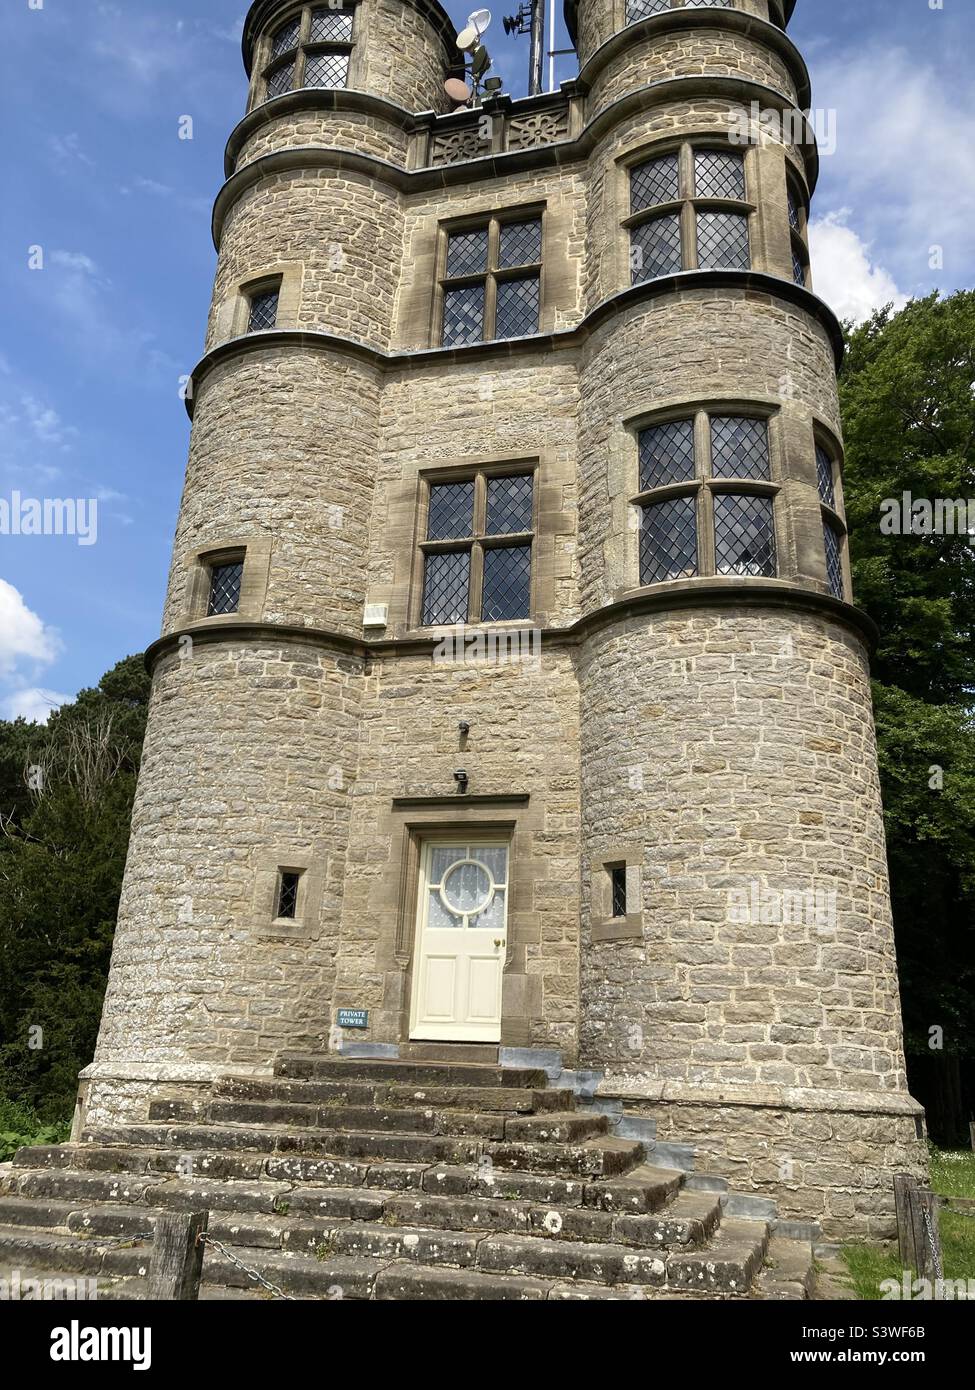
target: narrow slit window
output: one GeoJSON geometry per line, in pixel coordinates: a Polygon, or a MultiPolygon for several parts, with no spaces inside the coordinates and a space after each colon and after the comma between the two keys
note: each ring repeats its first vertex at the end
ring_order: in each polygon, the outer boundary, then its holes
{"type": "Polygon", "coordinates": [[[628,909],[627,888],[627,872],[625,863],[619,863],[606,866],[610,877],[611,893],[611,914],[614,919],[626,918],[628,909]]]}
{"type": "Polygon", "coordinates": [[[278,919],[295,919],[297,914],[298,894],[301,874],[295,871],[281,870],[279,876],[276,915],[278,919]]]}

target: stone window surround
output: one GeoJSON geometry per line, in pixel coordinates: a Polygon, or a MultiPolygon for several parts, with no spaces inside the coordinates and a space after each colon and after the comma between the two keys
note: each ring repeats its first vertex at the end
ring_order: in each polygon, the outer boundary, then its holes
{"type": "Polygon", "coordinates": [[[527,972],[527,948],[540,942],[540,929],[533,907],[531,866],[533,862],[532,835],[540,827],[540,812],[531,808],[529,793],[468,798],[457,797],[397,799],[377,831],[389,834],[391,850],[388,871],[384,876],[376,912],[380,941],[379,968],[384,972],[386,985],[383,1009],[387,1041],[404,1042],[409,1039],[420,858],[423,841],[443,835],[486,835],[509,840],[509,890],[506,957],[503,975],[501,1043],[506,1046],[525,1046],[531,1037],[531,1019],[541,1013],[540,978],[527,972]]]}
{"type": "Polygon", "coordinates": [[[644,847],[629,844],[613,846],[591,860],[591,935],[594,943],[628,940],[643,940],[643,877],[644,847]],[[627,905],[639,904],[639,910],[629,910],[624,918],[613,918],[612,913],[612,888],[610,866],[623,863],[626,868],[627,905]]]}
{"type": "Polygon", "coordinates": [[[485,281],[484,336],[480,341],[507,341],[494,339],[496,290],[498,280],[524,278],[525,270],[536,270],[539,282],[539,310],[538,335],[554,328],[554,309],[547,301],[546,268],[549,258],[551,233],[548,228],[545,204],[536,200],[525,205],[481,212],[439,222],[435,260],[435,276],[429,342],[432,347],[442,347],[444,296],[445,287],[480,280],[485,281]],[[542,249],[540,261],[524,267],[501,269],[498,264],[499,230],[502,223],[541,220],[542,249]],[[488,227],[488,248],[487,269],[481,274],[463,277],[447,277],[448,238],[451,234],[482,229],[488,227]]]}
{"type": "Polygon", "coordinates": [[[655,587],[641,584],[639,549],[643,507],[679,496],[696,495],[697,546],[697,579],[725,579],[716,571],[713,497],[715,493],[761,496],[772,498],[777,564],[776,578],[781,578],[781,556],[789,553],[782,508],[775,502],[782,488],[782,461],[784,453],[779,407],[760,402],[710,400],[706,402],[695,401],[642,415],[623,422],[631,440],[630,476],[636,485],[629,499],[635,522],[629,529],[633,534],[628,556],[628,572],[635,577],[633,588],[655,587]],[[710,417],[724,415],[763,418],[768,424],[770,480],[713,477],[711,473],[710,417]],[[694,420],[695,476],[690,480],[663,485],[645,492],[640,492],[639,435],[642,430],[671,421],[689,418],[694,420]]]}
{"type": "Polygon", "coordinates": [[[183,612],[177,626],[183,627],[259,621],[263,618],[269,575],[272,544],[270,536],[226,536],[213,539],[205,546],[190,552],[184,557],[185,582],[183,612]],[[208,615],[211,570],[214,565],[243,559],[243,566],[239,605],[234,614],[208,615]]]}
{"type": "Polygon", "coordinates": [[[324,874],[328,854],[323,847],[312,850],[297,851],[291,846],[279,846],[261,852],[261,862],[255,874],[252,910],[249,926],[252,934],[266,941],[319,940],[323,933],[320,915],[324,874]],[[296,912],[294,918],[279,918],[275,916],[281,872],[299,873],[296,912]]]}
{"type": "MultiPolygon", "coordinates": [[[[677,214],[680,219],[682,258],[682,267],[685,271],[698,270],[696,211],[733,212],[747,217],[751,267],[755,269],[756,225],[759,213],[759,204],[746,196],[755,189],[754,164],[755,146],[733,146],[712,131],[705,133],[682,132],[679,137],[668,136],[637,146],[616,159],[617,204],[622,213],[620,221],[626,239],[625,264],[629,267],[631,229],[661,216],[677,214]],[[709,150],[743,155],[746,199],[699,197],[689,191],[695,187],[694,153],[709,150]],[[677,153],[680,198],[635,212],[631,210],[630,178],[632,170],[640,164],[677,153]]],[[[622,287],[634,282],[630,273],[621,282],[622,287]]]]}
{"type": "Polygon", "coordinates": [[[502,628],[507,631],[545,626],[555,608],[557,552],[558,541],[575,527],[574,515],[565,511],[563,489],[576,480],[556,458],[556,451],[544,449],[537,454],[509,453],[442,460],[428,467],[422,458],[405,464],[403,477],[388,484],[388,509],[383,526],[386,548],[392,559],[392,573],[388,583],[371,585],[368,602],[388,605],[386,637],[428,636],[446,630],[419,626],[422,613],[423,566],[421,543],[426,531],[426,491],[430,482],[456,482],[479,471],[492,475],[534,472],[536,479],[534,541],[532,557],[532,604],[529,618],[504,623],[472,624],[470,631],[502,628]]]}
{"type": "Polygon", "coordinates": [[[829,525],[836,533],[839,544],[840,558],[843,574],[844,595],[848,601],[852,590],[848,537],[843,494],[843,479],[842,452],[832,434],[818,422],[813,422],[814,445],[822,449],[829,457],[832,463],[833,481],[836,505],[833,509],[820,497],[820,506],[823,523],[829,525]]]}
{"type": "Polygon", "coordinates": [[[469,464],[465,467],[421,469],[417,511],[417,553],[410,609],[412,626],[427,632],[442,630],[444,625],[424,625],[422,612],[426,554],[438,551],[467,548],[472,556],[468,602],[469,613],[480,613],[482,591],[487,481],[505,476],[533,475],[532,532],[510,534],[498,538],[502,545],[530,543],[531,549],[531,566],[529,612],[525,618],[506,620],[468,618],[465,627],[518,627],[536,621],[537,593],[536,558],[537,554],[539,495],[539,469],[537,460],[525,460],[519,463],[469,464]],[[430,489],[435,484],[464,482],[475,481],[475,507],[471,541],[464,547],[445,541],[430,541],[426,539],[430,489]]]}
{"type": "Polygon", "coordinates": [[[297,325],[304,271],[303,262],[280,262],[273,265],[256,268],[227,291],[216,312],[212,335],[212,347],[234,338],[259,335],[249,333],[250,304],[252,296],[261,291],[276,287],[279,295],[275,329],[294,329],[297,325]]]}
{"type": "MultiPolygon", "coordinates": [[[[272,66],[271,57],[274,36],[289,20],[301,15],[301,28],[297,49],[296,79],[302,77],[310,38],[311,9],[316,8],[330,8],[327,0],[303,0],[276,15],[272,27],[262,35],[255,49],[248,106],[249,111],[269,100],[266,94],[268,71],[272,66]]],[[[361,86],[361,68],[364,61],[363,46],[358,41],[361,22],[359,12],[360,0],[343,0],[342,9],[353,9],[352,38],[347,44],[337,41],[311,45],[314,50],[348,51],[349,63],[346,88],[361,86]]],[[[302,83],[297,80],[290,90],[302,90],[302,83]]]]}

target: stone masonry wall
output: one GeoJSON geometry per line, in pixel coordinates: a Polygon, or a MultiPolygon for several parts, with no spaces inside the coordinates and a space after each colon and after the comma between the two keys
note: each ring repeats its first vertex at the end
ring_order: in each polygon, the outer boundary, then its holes
{"type": "Polygon", "coordinates": [[[402,215],[399,194],[373,177],[326,168],[303,170],[264,179],[241,195],[224,224],[206,347],[215,345],[221,307],[250,279],[273,272],[277,266],[295,264],[301,268],[301,293],[294,321],[280,320],[279,327],[305,327],[344,335],[383,350],[389,345],[392,310],[402,254],[402,215]]]}
{"type": "Polygon", "coordinates": [[[590,868],[583,862],[583,1054],[592,1065],[692,1084],[773,1086],[896,1093],[906,1088],[884,840],[866,655],[859,639],[831,621],[802,614],[734,609],[647,617],[608,626],[586,643],[580,658],[583,778],[583,835],[588,857],[630,842],[643,853],[643,940],[594,943],[588,939],[590,868]],[[761,894],[834,892],[836,904],[821,917],[765,907],[761,894]],[[748,921],[737,921],[731,891],[746,893],[748,921]]]}
{"type": "Polygon", "coordinates": [[[271,553],[266,598],[257,616],[269,622],[339,628],[357,636],[361,631],[378,420],[379,375],[375,368],[345,354],[288,347],[266,351],[217,367],[204,382],[196,404],[187,477],[175,543],[164,630],[172,630],[186,615],[189,558],[204,547],[252,537],[270,539],[271,553]]]}
{"type": "Polygon", "coordinates": [[[617,100],[645,84],[663,81],[668,78],[706,75],[742,78],[775,89],[795,103],[798,96],[794,78],[783,60],[763,42],[717,28],[709,28],[698,28],[646,35],[628,45],[594,74],[586,108],[586,116],[589,121],[617,100]]]}
{"type": "MultiPolygon", "coordinates": [[[[311,105],[307,110],[292,110],[286,114],[274,115],[251,132],[244,141],[235,160],[235,172],[264,155],[283,149],[319,146],[357,151],[407,167],[409,137],[402,123],[382,119],[375,111],[367,113],[341,108],[324,110],[318,105],[311,105]]],[[[305,93],[308,103],[315,103],[318,93],[305,93]]]]}
{"type": "MultiPolygon", "coordinates": [[[[366,683],[345,885],[336,1003],[373,1010],[371,1040],[398,1041],[408,1002],[414,922],[400,923],[402,887],[397,860],[407,825],[417,813],[390,813],[392,797],[449,795],[454,791],[453,771],[462,764],[469,772],[471,795],[528,793],[509,915],[504,1028],[516,1017],[524,1030],[507,1039],[520,1045],[562,1047],[573,1058],[578,1034],[579,794],[578,692],[570,658],[557,650],[544,650],[538,663],[463,660],[442,665],[428,654],[377,660],[366,683]],[[472,728],[461,752],[457,725],[467,719],[472,728]]],[[[446,806],[435,816],[443,833],[464,834],[465,816],[491,824],[517,814],[503,805],[465,812],[459,799],[456,813],[446,806]]]]}
{"type": "Polygon", "coordinates": [[[348,748],[355,743],[361,696],[361,661],[308,644],[282,644],[269,637],[266,643],[195,645],[183,658],[165,657],[157,666],[110,979],[95,1062],[246,1064],[265,1066],[283,1048],[321,1047],[327,1038],[348,830],[350,787],[348,748]],[[306,930],[295,938],[264,939],[260,929],[272,918],[255,899],[257,874],[288,864],[294,855],[310,856],[321,883],[306,930]],[[340,787],[331,769],[347,768],[340,787]]]}

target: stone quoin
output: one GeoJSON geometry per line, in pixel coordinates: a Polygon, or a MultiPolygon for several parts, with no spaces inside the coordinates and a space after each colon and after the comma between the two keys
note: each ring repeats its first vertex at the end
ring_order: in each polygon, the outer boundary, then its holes
{"type": "Polygon", "coordinates": [[[219,256],[204,353],[186,396],[194,424],[161,636],[147,654],[154,690],[97,1057],[82,1075],[77,1130],[144,1123],[160,1086],[188,1103],[228,1076],[263,1079],[284,1054],[406,1058],[419,1046],[495,1049],[493,1059],[564,1071],[592,1105],[693,1154],[696,1174],[718,1174],[832,1237],[891,1234],[894,1171],[923,1171],[923,1116],[907,1091],[869,676],[870,621],[851,603],[836,370],[843,343],[837,320],[812,290],[806,228],[819,165],[815,141],[740,143],[741,122],[811,110],[808,70],[786,31],[794,0],[566,0],[580,74],[553,93],[452,110],[443,82],[460,67],[454,26],[436,0],[351,0],[343,7],[256,0],[244,25],[248,110],[230,138],[212,225],[219,256]],[[747,912],[749,902],[828,901],[830,912],[747,912]],[[478,633],[524,633],[499,655],[478,633]],[[339,1009],[365,1012],[366,1027],[339,1028],[339,1009]]]}

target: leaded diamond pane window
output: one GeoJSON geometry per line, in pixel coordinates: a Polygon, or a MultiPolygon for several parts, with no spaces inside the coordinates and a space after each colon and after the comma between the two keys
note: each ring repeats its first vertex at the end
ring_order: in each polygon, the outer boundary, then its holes
{"type": "Polygon", "coordinates": [[[842,599],[844,595],[844,585],[841,552],[841,541],[840,536],[835,527],[828,523],[824,523],[824,541],[825,545],[827,577],[831,593],[836,597],[842,599]]]}
{"type": "Polygon", "coordinates": [[[350,55],[346,52],[325,52],[309,54],[306,60],[304,86],[308,88],[346,88],[350,55]]]}
{"type": "Polygon", "coordinates": [[[272,42],[271,62],[297,47],[300,34],[301,20],[300,16],[296,16],[275,32],[272,42]]]}
{"type": "Polygon", "coordinates": [[[500,216],[491,218],[482,226],[448,233],[443,282],[443,345],[464,345],[488,339],[499,340],[537,334],[540,326],[541,306],[541,280],[538,273],[510,275],[514,267],[539,265],[542,258],[542,220],[538,216],[505,222],[500,216]],[[477,283],[464,286],[455,282],[477,277],[477,283]]]}
{"type": "Polygon", "coordinates": [[[698,249],[698,264],[701,269],[729,268],[738,269],[749,269],[750,263],[748,217],[740,214],[704,212],[698,212],[697,217],[698,249]]]}
{"type": "Polygon", "coordinates": [[[243,566],[243,560],[211,567],[211,579],[208,609],[208,616],[232,614],[238,611],[239,606],[243,566]]]}
{"type": "Polygon", "coordinates": [[[630,175],[631,212],[635,213],[653,206],[678,200],[680,195],[679,158],[677,154],[669,154],[632,168],[630,175]]]}
{"type": "Polygon", "coordinates": [[[305,7],[273,34],[269,61],[264,73],[266,80],[265,99],[269,100],[293,89],[299,75],[303,87],[307,89],[323,88],[338,89],[347,87],[354,26],[354,9],[350,6],[334,6],[330,4],[305,7]],[[303,26],[307,37],[302,43],[303,26]]]}
{"type": "Polygon", "coordinates": [[[426,555],[423,600],[423,624],[428,625],[454,624],[466,622],[468,615],[470,569],[470,551],[433,552],[426,555]]]}
{"type": "Polygon", "coordinates": [[[459,277],[482,273],[487,269],[488,237],[487,228],[450,234],[448,238],[446,272],[449,277],[459,277]]]}
{"type": "Polygon", "coordinates": [[[483,337],[485,288],[483,282],[477,284],[451,287],[444,290],[443,342],[445,346],[465,345],[481,341],[483,337]]]}
{"type": "Polygon", "coordinates": [[[526,539],[534,534],[534,473],[494,474],[485,469],[462,481],[430,485],[427,536],[420,546],[424,553],[424,585],[421,622],[425,625],[471,622],[501,622],[528,618],[531,610],[532,541],[526,539]]]}
{"type": "Polygon", "coordinates": [[[694,419],[670,422],[641,431],[639,438],[640,482],[641,492],[669,484],[691,480],[695,475],[694,440],[694,419]]]}
{"type": "Polygon", "coordinates": [[[695,576],[697,569],[696,498],[692,495],[669,499],[643,508],[640,541],[641,584],[648,585],[671,579],[695,576]]]}
{"type": "Polygon", "coordinates": [[[763,419],[712,416],[711,421],[711,439],[712,473],[714,477],[770,480],[770,465],[767,421],[763,419]]]}
{"type": "Polygon", "coordinates": [[[799,201],[790,183],[788,190],[788,213],[790,225],[793,230],[797,232],[801,231],[800,206],[799,201]]]}
{"type": "Polygon", "coordinates": [[[531,545],[486,548],[484,552],[482,621],[507,621],[528,617],[530,607],[531,545]]]}
{"type": "Polygon", "coordinates": [[[292,61],[275,69],[267,81],[267,98],[270,99],[289,91],[293,86],[296,64],[292,61]]]}
{"type": "Polygon", "coordinates": [[[534,480],[531,474],[508,477],[491,478],[488,482],[486,535],[502,535],[526,533],[532,530],[534,480]]]}
{"type": "Polygon", "coordinates": [[[277,915],[278,919],[294,919],[296,915],[300,877],[300,873],[289,871],[282,871],[279,878],[278,892],[277,915]]]}
{"type": "Polygon", "coordinates": [[[250,333],[275,329],[279,303],[279,290],[276,288],[256,293],[251,297],[249,310],[248,331],[250,333]]]}
{"type": "Polygon", "coordinates": [[[334,8],[317,8],[312,10],[310,30],[310,41],[315,42],[331,41],[350,43],[353,37],[353,11],[334,8]]]}
{"type": "Polygon", "coordinates": [[[535,334],[538,330],[540,302],[540,282],[537,275],[520,279],[499,281],[497,287],[495,338],[504,339],[535,334]]]}
{"type": "Polygon", "coordinates": [[[472,536],[473,530],[475,488],[474,480],[457,483],[432,485],[430,489],[427,531],[427,540],[455,539],[472,536]]]}
{"type": "Polygon", "coordinates": [[[695,151],[695,190],[697,198],[725,198],[745,200],[744,158],[739,154],[706,149],[695,151]]]}
{"type": "Polygon", "coordinates": [[[718,574],[745,577],[776,577],[773,500],[769,497],[718,493],[714,495],[716,567],[718,574]]]}
{"type": "Polygon", "coordinates": [[[638,283],[681,271],[682,265],[680,218],[676,215],[667,215],[639,224],[631,229],[631,262],[633,282],[638,283]]]}
{"type": "Polygon", "coordinates": [[[626,864],[622,863],[607,866],[611,881],[612,917],[615,919],[627,917],[626,864]]]}
{"type": "Polygon", "coordinates": [[[792,265],[794,282],[799,285],[805,286],[805,269],[804,262],[794,249],[792,252],[792,265]]]}
{"type": "Polygon", "coordinates": [[[817,475],[819,491],[822,502],[835,510],[836,502],[833,462],[830,456],[821,446],[817,445],[816,450],[817,475]]]}
{"type": "Polygon", "coordinates": [[[537,264],[541,261],[542,241],[542,227],[539,218],[530,221],[502,224],[500,228],[499,257],[499,266],[503,268],[537,264]]]}
{"type": "Polygon", "coordinates": [[[627,0],[626,11],[626,24],[634,24],[652,15],[671,8],[671,0],[627,0]]]}

